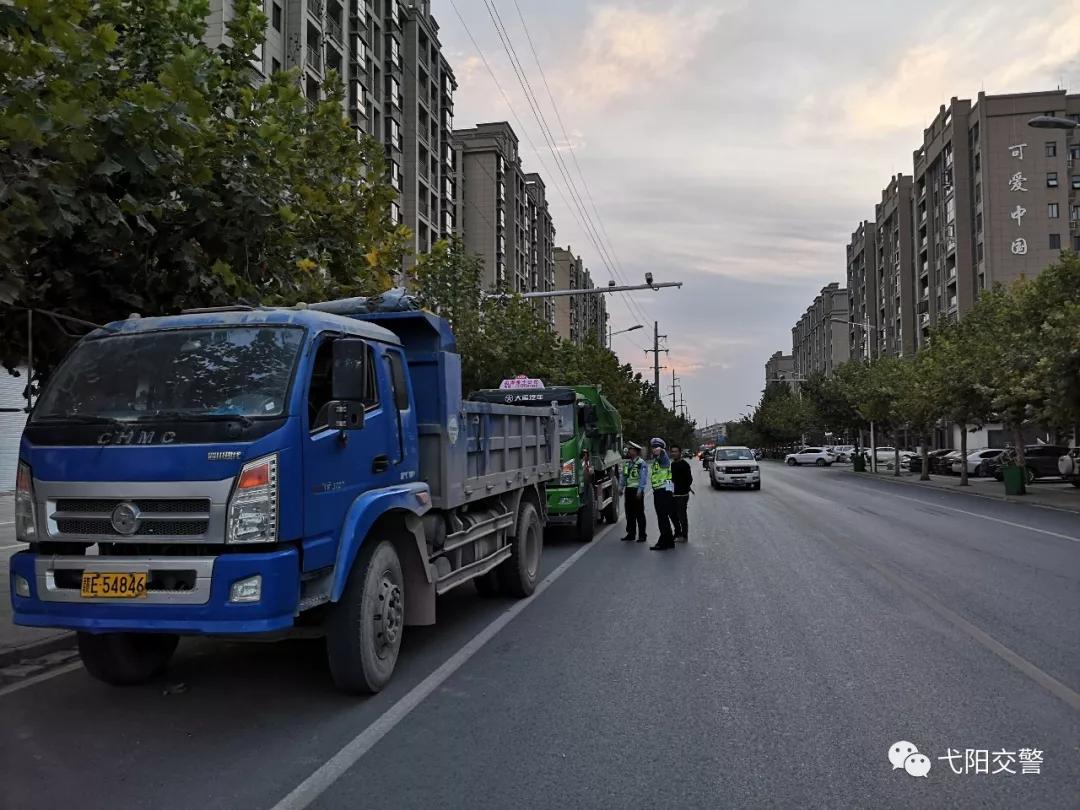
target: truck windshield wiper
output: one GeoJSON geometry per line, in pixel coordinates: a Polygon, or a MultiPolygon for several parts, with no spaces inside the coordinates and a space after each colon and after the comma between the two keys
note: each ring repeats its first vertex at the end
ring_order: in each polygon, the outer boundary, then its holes
{"type": "Polygon", "coordinates": [[[111,417],[99,415],[77,414],[54,414],[31,419],[35,423],[53,423],[66,422],[82,424],[106,424],[121,427],[127,427],[130,422],[111,417]]]}
{"type": "Polygon", "coordinates": [[[140,422],[148,422],[166,419],[178,419],[190,421],[214,422],[225,421],[239,421],[245,428],[254,424],[251,418],[243,414],[223,414],[201,413],[177,410],[162,410],[140,417],[133,421],[140,422]]]}

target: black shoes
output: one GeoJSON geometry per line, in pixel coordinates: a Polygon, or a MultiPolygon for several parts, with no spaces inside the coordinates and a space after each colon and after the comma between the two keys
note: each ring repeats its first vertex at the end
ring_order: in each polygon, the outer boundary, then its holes
{"type": "Polygon", "coordinates": [[[650,550],[668,550],[676,548],[674,542],[670,541],[666,543],[658,542],[657,544],[650,546],[650,550]]]}
{"type": "Polygon", "coordinates": [[[639,543],[643,543],[647,542],[647,538],[643,536],[637,539],[638,544],[639,543]]]}
{"type": "Polygon", "coordinates": [[[629,536],[625,536],[620,540],[623,542],[634,542],[634,538],[629,536]]]}

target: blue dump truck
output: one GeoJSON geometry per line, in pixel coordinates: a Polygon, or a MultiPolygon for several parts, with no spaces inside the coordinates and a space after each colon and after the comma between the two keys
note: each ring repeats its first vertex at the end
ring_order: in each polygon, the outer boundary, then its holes
{"type": "Polygon", "coordinates": [[[35,406],[21,441],[16,494],[16,534],[30,546],[10,558],[12,601],[17,625],[76,629],[81,660],[92,675],[113,685],[141,682],[164,668],[182,635],[261,637],[324,633],[330,670],[339,689],[361,693],[381,690],[394,671],[404,626],[435,623],[436,596],[472,580],[480,593],[528,597],[538,583],[548,485],[561,472],[557,414],[548,410],[463,400],[455,341],[447,322],[424,311],[375,311],[360,298],[287,309],[239,307],[115,322],[83,338],[57,369],[35,406]]]}

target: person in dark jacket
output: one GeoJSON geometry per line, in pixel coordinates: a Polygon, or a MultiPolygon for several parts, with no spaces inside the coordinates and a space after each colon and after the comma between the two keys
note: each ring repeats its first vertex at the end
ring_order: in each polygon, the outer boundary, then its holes
{"type": "Polygon", "coordinates": [[[673,444],[671,448],[671,475],[674,489],[672,503],[672,521],[674,525],[674,540],[686,542],[688,538],[687,510],[689,498],[692,491],[692,470],[688,461],[683,457],[681,447],[673,444]]]}

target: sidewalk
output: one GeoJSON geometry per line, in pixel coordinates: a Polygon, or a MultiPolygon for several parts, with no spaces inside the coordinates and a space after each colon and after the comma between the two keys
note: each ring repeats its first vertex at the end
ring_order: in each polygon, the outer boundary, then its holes
{"type": "Polygon", "coordinates": [[[8,559],[26,545],[15,542],[14,529],[14,497],[12,493],[0,494],[0,668],[26,660],[39,657],[51,652],[74,646],[74,634],[64,630],[31,628],[17,626],[12,623],[8,559]]]}
{"type": "Polygon", "coordinates": [[[959,476],[931,475],[930,481],[919,481],[920,474],[902,470],[899,478],[890,470],[880,470],[876,475],[870,472],[856,473],[850,467],[834,466],[833,469],[838,469],[847,474],[892,481],[907,485],[919,486],[964,495],[1038,506],[1073,512],[1080,514],[1080,488],[1055,480],[1039,481],[1027,487],[1027,494],[1023,496],[1008,496],[1004,494],[1004,484],[991,478],[969,478],[969,486],[961,487],[959,476]]]}

